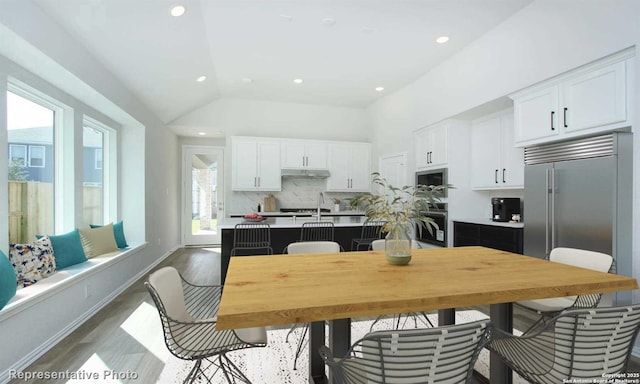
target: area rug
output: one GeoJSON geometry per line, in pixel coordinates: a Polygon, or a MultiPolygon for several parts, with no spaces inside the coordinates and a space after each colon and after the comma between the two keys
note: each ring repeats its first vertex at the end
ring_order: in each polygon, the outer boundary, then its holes
{"type": "MultiPolygon", "coordinates": [[[[255,384],[308,384],[308,346],[303,352],[298,361],[297,369],[293,371],[293,364],[297,342],[302,333],[295,333],[290,336],[288,344],[285,339],[289,328],[281,329],[268,329],[268,345],[264,348],[255,348],[229,353],[229,357],[246,375],[255,384]]],[[[170,355],[157,382],[162,384],[169,383],[182,383],[194,363],[181,360],[170,355]]],[[[371,330],[374,320],[357,320],[352,322],[352,341],[356,341],[371,330]]],[[[456,323],[464,323],[487,318],[483,313],[474,310],[456,311],[456,323]]],[[[488,378],[489,373],[489,353],[485,348],[480,354],[475,366],[476,371],[488,378]]],[[[426,327],[423,321],[419,316],[415,318],[402,318],[400,328],[409,329],[417,327],[426,327]]],[[[394,320],[390,318],[386,318],[375,323],[373,330],[393,329],[395,325],[394,320]]],[[[219,372],[211,379],[211,383],[224,383],[223,374],[219,372]]],[[[437,324],[437,314],[428,314],[429,318],[433,324],[437,324]]],[[[527,382],[514,374],[514,383],[524,384],[527,382]]],[[[202,378],[198,383],[206,383],[206,379],[202,378]]]]}

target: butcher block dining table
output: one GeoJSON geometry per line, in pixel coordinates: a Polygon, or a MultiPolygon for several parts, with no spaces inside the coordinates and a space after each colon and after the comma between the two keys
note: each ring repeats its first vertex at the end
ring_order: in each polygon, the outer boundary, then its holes
{"type": "MultiPolygon", "coordinates": [[[[512,330],[512,302],[526,300],[594,293],[603,293],[638,289],[635,278],[599,272],[489,248],[473,246],[463,247],[412,250],[411,264],[404,266],[389,265],[382,251],[232,257],[230,262],[217,319],[217,330],[311,322],[309,346],[309,383],[328,383],[332,378],[326,378],[324,364],[317,350],[325,341],[325,321],[329,321],[329,346],[336,356],[344,356],[350,347],[350,319],[356,317],[438,310],[440,325],[455,323],[455,308],[490,304],[490,317],[495,326],[508,331],[512,330]]],[[[490,380],[492,384],[510,383],[512,378],[511,370],[492,352],[490,359],[490,380]]]]}

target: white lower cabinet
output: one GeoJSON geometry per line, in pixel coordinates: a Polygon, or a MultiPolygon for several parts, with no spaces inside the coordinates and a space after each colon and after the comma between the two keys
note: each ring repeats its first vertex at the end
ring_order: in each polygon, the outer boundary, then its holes
{"type": "Polygon", "coordinates": [[[524,166],[523,149],[515,147],[513,125],[513,110],[508,110],[473,121],[471,129],[471,181],[473,189],[497,189],[524,188],[524,166]]]}
{"type": "Polygon", "coordinates": [[[257,138],[248,138],[244,137],[240,138],[232,137],[232,190],[237,191],[281,191],[280,146],[279,141],[257,138]]]}
{"type": "Polygon", "coordinates": [[[371,146],[367,143],[328,143],[328,162],[330,175],[327,179],[326,190],[333,192],[368,192],[370,189],[371,157],[371,146]]]}

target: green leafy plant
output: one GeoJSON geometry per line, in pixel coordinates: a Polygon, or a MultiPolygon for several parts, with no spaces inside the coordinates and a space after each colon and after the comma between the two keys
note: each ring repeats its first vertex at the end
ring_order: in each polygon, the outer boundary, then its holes
{"type": "Polygon", "coordinates": [[[424,215],[433,205],[439,202],[444,190],[452,187],[448,185],[438,186],[426,185],[395,187],[375,171],[372,175],[372,184],[378,189],[378,193],[368,193],[360,194],[353,198],[350,203],[352,208],[356,209],[361,208],[365,211],[366,221],[379,221],[383,223],[382,231],[390,234],[392,239],[400,239],[403,231],[407,231],[414,223],[418,228],[421,234],[425,228],[433,235],[433,229],[438,229],[437,224],[430,218],[424,215]]]}

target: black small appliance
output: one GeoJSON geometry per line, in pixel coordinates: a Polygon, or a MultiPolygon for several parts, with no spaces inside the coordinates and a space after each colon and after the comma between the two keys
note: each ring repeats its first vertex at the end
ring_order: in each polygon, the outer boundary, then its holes
{"type": "Polygon", "coordinates": [[[498,222],[507,222],[511,220],[513,214],[520,214],[520,198],[508,198],[494,197],[491,199],[492,205],[492,220],[498,222]]]}

